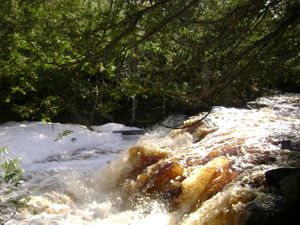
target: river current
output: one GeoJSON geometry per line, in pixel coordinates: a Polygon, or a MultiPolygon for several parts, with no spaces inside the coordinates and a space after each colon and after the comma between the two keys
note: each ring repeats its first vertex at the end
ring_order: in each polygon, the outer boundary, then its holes
{"type": "MultiPolygon", "coordinates": [[[[16,215],[5,224],[10,225],[20,224],[47,225],[97,225],[136,225],[140,224],[183,225],[200,224],[198,225],[243,224],[247,216],[247,209],[254,205],[271,205],[282,197],[273,193],[266,183],[265,171],[281,167],[300,167],[300,152],[297,145],[300,139],[300,94],[286,94],[260,98],[249,103],[247,108],[242,109],[214,106],[210,114],[202,122],[197,122],[206,113],[201,113],[184,121],[186,129],[178,130],[167,129],[159,126],[143,135],[124,135],[113,131],[138,129],[116,124],[110,124],[94,127],[92,131],[80,125],[46,124],[29,122],[19,123],[7,123],[0,126],[0,145],[8,148],[11,157],[21,157],[21,163],[25,171],[23,184],[13,193],[1,194],[1,202],[10,199],[21,199],[26,197],[26,206],[17,210],[16,215]]],[[[13,211],[7,210],[0,218],[3,222],[13,211]]]]}

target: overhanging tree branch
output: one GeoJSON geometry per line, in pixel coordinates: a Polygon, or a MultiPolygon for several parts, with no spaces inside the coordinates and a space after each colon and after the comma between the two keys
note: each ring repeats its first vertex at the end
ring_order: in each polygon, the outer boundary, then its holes
{"type": "Polygon", "coordinates": [[[168,17],[159,22],[152,30],[145,34],[142,38],[135,42],[128,45],[127,49],[133,48],[142,43],[148,39],[155,34],[159,33],[164,27],[175,19],[178,19],[181,15],[194,6],[200,1],[198,0],[193,0],[182,9],[180,10],[176,13],[171,16],[168,17]]]}

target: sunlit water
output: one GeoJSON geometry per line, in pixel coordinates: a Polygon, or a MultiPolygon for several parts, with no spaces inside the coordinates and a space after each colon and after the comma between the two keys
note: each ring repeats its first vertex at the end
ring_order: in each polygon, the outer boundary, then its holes
{"type": "MultiPolygon", "coordinates": [[[[163,225],[192,224],[242,224],[244,211],[251,202],[263,202],[276,197],[269,193],[265,185],[264,171],[283,166],[294,167],[299,166],[299,151],[290,151],[281,144],[288,140],[296,140],[300,138],[300,95],[289,94],[280,96],[261,98],[249,104],[249,108],[245,109],[214,107],[210,115],[201,123],[183,130],[173,131],[160,127],[142,136],[123,136],[104,129],[99,137],[105,141],[84,146],[76,146],[71,149],[61,141],[60,150],[52,149],[35,160],[24,162],[25,180],[20,190],[6,197],[15,197],[30,196],[27,207],[18,210],[17,214],[6,224],[73,224],[88,225],[99,224],[103,225],[114,224],[159,224],[163,225]]],[[[68,140],[76,142],[76,138],[80,139],[80,131],[76,137],[71,135],[68,140]]],[[[201,114],[185,122],[186,124],[201,118],[201,114]]],[[[43,134],[37,134],[43,140],[43,134]]],[[[15,151],[15,156],[22,152],[15,151]]],[[[5,126],[10,130],[10,125],[5,126]]],[[[91,131],[89,135],[95,135],[91,131]]]]}

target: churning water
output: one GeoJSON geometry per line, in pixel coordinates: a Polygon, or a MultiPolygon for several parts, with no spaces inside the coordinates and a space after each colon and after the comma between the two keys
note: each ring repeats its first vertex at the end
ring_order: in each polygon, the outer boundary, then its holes
{"type": "MultiPolygon", "coordinates": [[[[37,225],[52,224],[108,225],[113,224],[125,225],[146,224],[175,225],[179,224],[186,225],[197,224],[201,225],[242,224],[247,215],[246,211],[252,204],[271,205],[280,197],[271,193],[265,179],[264,173],[268,170],[280,167],[300,167],[300,154],[295,143],[300,140],[300,95],[288,94],[279,96],[261,98],[254,102],[249,103],[249,108],[245,109],[214,107],[210,115],[200,123],[195,123],[203,114],[190,118],[184,123],[192,125],[182,130],[157,129],[141,136],[124,136],[102,128],[101,133],[90,131],[86,133],[85,128],[68,127],[69,130],[79,130],[70,135],[68,140],[55,140],[59,145],[43,150],[41,145],[41,154],[28,151],[34,160],[25,160],[24,167],[26,171],[24,182],[19,191],[6,195],[7,198],[29,197],[26,207],[19,209],[14,217],[6,224],[33,224],[37,225]],[[83,135],[85,140],[84,145],[76,144],[83,135]],[[71,149],[66,143],[75,145],[71,149]]],[[[6,140],[9,129],[17,129],[16,124],[7,124],[2,126],[2,143],[6,140]]],[[[47,133],[29,133],[27,139],[22,142],[26,149],[26,141],[32,141],[29,136],[33,135],[43,140],[48,138],[47,133]]],[[[21,147],[14,154],[25,154],[21,147]]],[[[50,129],[51,125],[44,125],[44,129],[50,129]]],[[[37,124],[26,123],[26,126],[32,126],[37,124]]],[[[2,219],[10,216],[9,211],[2,219]]]]}

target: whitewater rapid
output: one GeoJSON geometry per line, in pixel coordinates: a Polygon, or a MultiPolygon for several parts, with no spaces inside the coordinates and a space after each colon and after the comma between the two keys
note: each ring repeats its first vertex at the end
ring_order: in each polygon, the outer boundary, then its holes
{"type": "MultiPolygon", "coordinates": [[[[0,147],[7,147],[10,157],[20,157],[22,167],[25,171],[23,183],[17,191],[2,198],[18,199],[29,196],[26,208],[19,209],[14,217],[5,224],[62,225],[74,224],[83,225],[122,225],[159,224],[163,225],[192,224],[216,224],[242,224],[241,220],[248,205],[274,198],[265,187],[264,173],[268,170],[283,166],[299,167],[300,152],[293,152],[281,145],[287,140],[296,140],[300,138],[300,95],[287,94],[278,96],[260,98],[256,101],[250,103],[246,109],[227,108],[215,106],[210,114],[202,123],[183,130],[173,131],[159,126],[144,135],[123,135],[114,131],[139,129],[114,123],[98,126],[92,126],[93,130],[79,125],[52,123],[26,122],[20,123],[11,122],[0,125],[0,147]]],[[[205,114],[200,114],[187,120],[185,124],[192,124],[205,114]]],[[[0,216],[2,220],[10,216],[9,212],[0,216]]]]}
{"type": "MultiPolygon", "coordinates": [[[[101,179],[101,169],[114,160],[124,151],[138,140],[139,136],[135,135],[125,136],[120,133],[114,133],[114,131],[122,131],[137,130],[140,128],[128,127],[124,125],[112,123],[99,126],[93,126],[91,130],[84,126],[71,124],[48,123],[34,122],[11,122],[0,125],[0,147],[7,147],[9,158],[18,158],[24,171],[24,180],[18,191],[11,194],[1,193],[1,203],[8,199],[19,199],[23,197],[29,197],[28,207],[19,210],[12,220],[8,221],[7,224],[97,224],[104,222],[105,218],[114,214],[114,200],[108,198],[105,194],[101,193],[101,184],[99,183],[101,179]]],[[[0,219],[4,220],[10,216],[10,212],[6,215],[1,215],[0,219]]]]}

